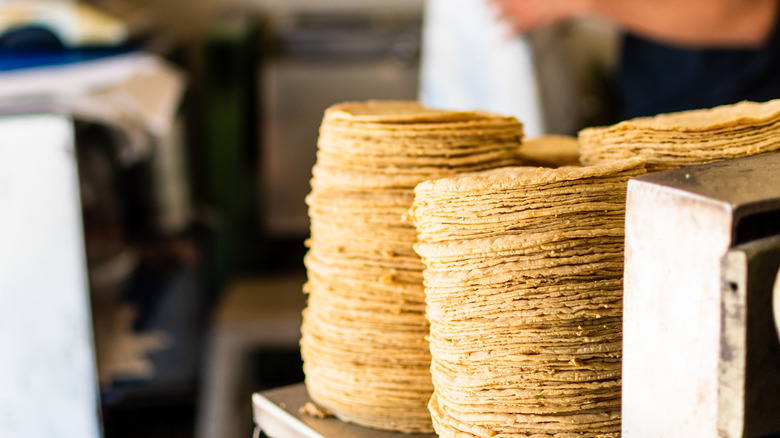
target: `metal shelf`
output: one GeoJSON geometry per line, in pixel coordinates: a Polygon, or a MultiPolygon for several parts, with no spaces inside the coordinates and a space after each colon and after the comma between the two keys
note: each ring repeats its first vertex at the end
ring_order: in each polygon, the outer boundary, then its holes
{"type": "Polygon", "coordinates": [[[435,434],[409,434],[371,429],[343,422],[333,417],[321,419],[302,414],[298,411],[310,400],[303,383],[253,394],[253,402],[254,420],[259,429],[272,438],[422,438],[436,438],[435,434]]]}

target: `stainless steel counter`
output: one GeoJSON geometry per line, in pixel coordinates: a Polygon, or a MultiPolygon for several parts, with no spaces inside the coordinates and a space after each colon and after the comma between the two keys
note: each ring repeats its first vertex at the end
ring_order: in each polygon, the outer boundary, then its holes
{"type": "Polygon", "coordinates": [[[310,401],[304,383],[293,385],[253,394],[253,404],[254,420],[258,428],[271,438],[436,438],[434,434],[408,434],[384,431],[366,428],[343,422],[333,417],[327,418],[317,418],[300,413],[300,408],[310,401]]]}

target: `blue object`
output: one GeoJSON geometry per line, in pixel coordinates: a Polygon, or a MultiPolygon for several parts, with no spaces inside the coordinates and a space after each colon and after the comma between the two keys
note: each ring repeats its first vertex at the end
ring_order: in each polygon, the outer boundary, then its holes
{"type": "Polygon", "coordinates": [[[132,48],[128,46],[96,47],[67,48],[55,34],[45,27],[39,26],[28,26],[12,29],[0,34],[0,71],[6,71],[37,67],[71,64],[131,52],[132,48]]]}

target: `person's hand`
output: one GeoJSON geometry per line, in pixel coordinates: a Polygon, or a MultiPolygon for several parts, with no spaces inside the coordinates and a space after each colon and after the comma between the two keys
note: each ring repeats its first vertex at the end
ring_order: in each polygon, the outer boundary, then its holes
{"type": "Polygon", "coordinates": [[[514,33],[523,34],[538,28],[558,23],[588,13],[588,0],[486,0],[495,11],[498,19],[506,21],[514,33]]]}

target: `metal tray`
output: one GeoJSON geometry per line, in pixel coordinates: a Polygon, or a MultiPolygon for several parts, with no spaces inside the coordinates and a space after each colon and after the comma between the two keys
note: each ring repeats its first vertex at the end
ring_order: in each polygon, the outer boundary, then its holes
{"type": "Polygon", "coordinates": [[[258,436],[261,429],[267,436],[273,438],[436,438],[435,434],[409,434],[376,430],[343,422],[333,417],[321,419],[298,413],[300,408],[310,400],[303,383],[293,385],[253,394],[253,405],[254,421],[258,428],[254,435],[258,436]]]}

